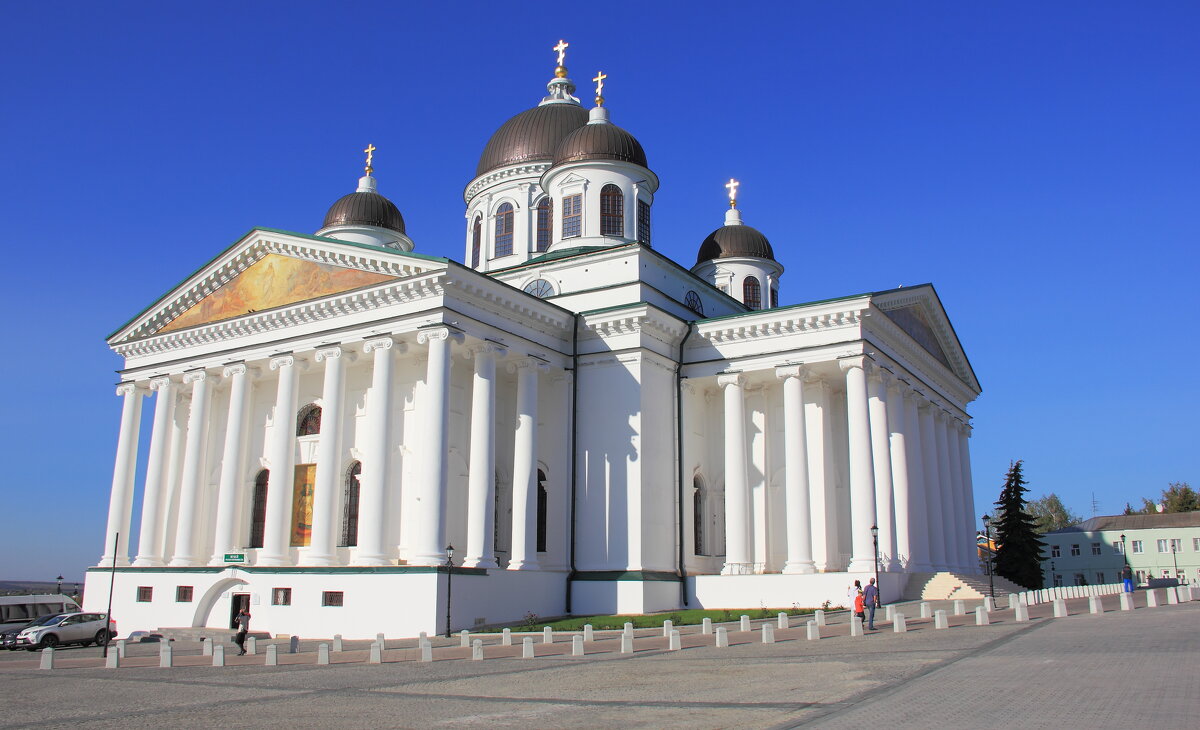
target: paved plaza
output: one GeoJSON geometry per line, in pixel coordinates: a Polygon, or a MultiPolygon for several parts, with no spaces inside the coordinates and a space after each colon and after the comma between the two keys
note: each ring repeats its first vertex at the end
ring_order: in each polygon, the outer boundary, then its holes
{"type": "MultiPolygon", "coordinates": [[[[1049,603],[1030,607],[1030,622],[1017,623],[1012,611],[993,611],[989,626],[976,626],[974,614],[949,617],[949,629],[935,629],[932,620],[908,617],[908,633],[896,634],[886,621],[862,637],[851,637],[845,615],[831,615],[819,641],[807,640],[804,620],[793,618],[791,628],[775,630],[775,643],[761,644],[760,621],[747,633],[727,624],[730,647],[719,648],[695,627],[683,627],[680,651],[671,651],[660,630],[638,630],[633,653],[621,654],[619,632],[598,632],[582,657],[572,657],[570,636],[559,633],[554,644],[535,644],[536,658],[521,659],[520,637],[512,647],[499,646],[499,635],[485,635],[484,661],[473,661],[457,639],[436,642],[433,663],[420,662],[415,640],[389,640],[380,665],[367,663],[369,642],[351,642],[325,666],[316,664],[316,642],[302,642],[299,654],[279,653],[280,666],[264,666],[264,656],[228,657],[228,666],[214,667],[197,642],[174,642],[174,667],[160,669],[157,645],[130,645],[120,669],[105,669],[96,649],[58,649],[53,670],[40,670],[38,654],[6,651],[0,658],[0,728],[45,727],[402,727],[686,727],[690,728],[889,727],[1037,728],[1122,727],[1190,728],[1200,726],[1200,601],[1148,608],[1141,591],[1134,611],[1120,611],[1117,596],[1106,596],[1103,615],[1089,615],[1087,598],[1068,601],[1071,616],[1053,619],[1049,603]]],[[[909,604],[903,610],[915,616],[918,606],[909,604]]],[[[931,606],[953,612],[952,603],[931,606]]]]}

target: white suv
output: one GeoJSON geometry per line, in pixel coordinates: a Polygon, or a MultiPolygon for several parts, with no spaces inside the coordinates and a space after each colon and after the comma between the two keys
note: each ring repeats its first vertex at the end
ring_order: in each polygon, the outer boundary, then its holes
{"type": "Polygon", "coordinates": [[[110,618],[106,635],[105,614],[91,613],[68,613],[60,616],[57,620],[43,625],[31,626],[22,630],[17,636],[14,648],[18,649],[23,648],[29,651],[75,643],[87,646],[94,642],[100,644],[117,635],[116,622],[110,618]]]}

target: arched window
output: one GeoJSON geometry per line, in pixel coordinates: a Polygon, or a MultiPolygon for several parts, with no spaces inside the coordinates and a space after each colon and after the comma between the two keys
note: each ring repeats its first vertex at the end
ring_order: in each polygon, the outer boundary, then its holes
{"type": "Polygon", "coordinates": [[[536,552],[547,552],[547,517],[548,497],[545,485],[546,479],[545,472],[539,469],[537,473],[537,515],[536,552]]]}
{"type": "Polygon", "coordinates": [[[269,477],[269,470],[264,469],[259,472],[255,479],[251,513],[251,523],[248,548],[263,548],[266,516],[266,506],[269,477]]]}
{"type": "Polygon", "coordinates": [[[302,408],[297,418],[297,436],[305,436],[320,434],[322,409],[313,403],[302,408]]]}
{"type": "Polygon", "coordinates": [[[582,193],[563,197],[562,203],[562,239],[582,236],[582,193]]]}
{"type": "Polygon", "coordinates": [[[706,496],[704,489],[703,481],[698,476],[694,478],[693,507],[694,551],[695,555],[705,555],[705,531],[704,527],[706,518],[705,509],[706,496]]]}
{"type": "Polygon", "coordinates": [[[554,287],[550,282],[544,279],[537,279],[524,286],[523,291],[539,298],[543,298],[554,295],[554,287]]]}
{"type": "Polygon", "coordinates": [[[348,547],[357,546],[358,523],[359,517],[359,504],[361,465],[360,461],[354,461],[347,472],[343,502],[343,519],[340,545],[348,547]]]}
{"type": "Polygon", "coordinates": [[[745,279],[743,285],[743,303],[749,308],[755,310],[761,309],[761,288],[759,280],[752,276],[745,279]]]}
{"type": "Polygon", "coordinates": [[[613,184],[607,184],[602,189],[600,195],[601,235],[624,237],[624,220],[623,205],[624,197],[619,187],[613,184]]]}
{"type": "Polygon", "coordinates": [[[535,250],[538,252],[543,252],[547,251],[550,244],[552,232],[552,199],[548,197],[544,197],[537,205],[536,232],[535,250]]]}
{"type": "Polygon", "coordinates": [[[684,304],[691,310],[702,317],[704,316],[704,310],[703,303],[698,293],[693,290],[689,290],[685,296],[684,304]]]}
{"type": "Polygon", "coordinates": [[[649,203],[640,199],[637,203],[638,242],[648,247],[651,243],[651,208],[649,203]]]}
{"type": "Polygon", "coordinates": [[[473,225],[472,234],[471,267],[475,268],[479,267],[481,251],[481,217],[477,216],[473,225]]]}
{"type": "Polygon", "coordinates": [[[509,203],[504,203],[496,210],[495,221],[495,236],[494,257],[510,256],[513,252],[513,206],[509,203]]]}

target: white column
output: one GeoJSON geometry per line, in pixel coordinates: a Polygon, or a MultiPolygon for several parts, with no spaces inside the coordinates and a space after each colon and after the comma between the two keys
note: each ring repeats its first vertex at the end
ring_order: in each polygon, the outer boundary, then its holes
{"type": "Polygon", "coordinates": [[[805,380],[805,420],[809,454],[814,458],[809,459],[810,511],[814,560],[820,572],[843,571],[846,563],[838,547],[838,526],[831,476],[834,461],[828,456],[831,452],[830,433],[831,388],[826,381],[814,376],[805,380]]]}
{"type": "Polygon", "coordinates": [[[246,480],[243,472],[246,446],[245,425],[249,409],[247,366],[242,362],[224,367],[222,376],[230,382],[230,392],[218,495],[214,548],[209,565],[224,565],[224,554],[231,552],[240,552],[242,542],[237,538],[238,516],[239,508],[242,504],[240,487],[246,480]]]}
{"type": "Polygon", "coordinates": [[[451,367],[450,348],[451,340],[462,341],[463,335],[442,325],[421,330],[418,335],[418,344],[428,344],[428,360],[424,392],[425,402],[422,406],[423,436],[422,447],[425,453],[424,475],[416,490],[416,500],[412,503],[416,511],[415,519],[408,523],[415,526],[416,532],[410,564],[419,565],[439,565],[445,563],[447,542],[446,534],[447,510],[450,386],[451,367]]]}
{"type": "Polygon", "coordinates": [[[839,360],[839,365],[845,373],[847,410],[850,495],[851,501],[851,533],[852,551],[851,560],[847,570],[851,572],[873,572],[874,560],[874,547],[870,530],[876,519],[874,473],[872,460],[871,433],[867,391],[867,368],[873,366],[864,355],[839,360]]]}
{"type": "Polygon", "coordinates": [[[940,488],[942,494],[943,522],[947,538],[946,551],[947,565],[954,571],[963,571],[962,561],[964,537],[961,533],[961,523],[959,507],[961,500],[955,493],[955,481],[949,458],[947,439],[947,423],[949,419],[948,413],[939,408],[934,417],[934,430],[937,452],[940,488]]]}
{"type": "Polygon", "coordinates": [[[785,460],[785,517],[787,544],[787,561],[782,571],[786,574],[803,574],[816,572],[813,556],[812,543],[807,444],[804,408],[803,379],[808,374],[802,365],[776,368],[776,376],[783,379],[785,460]]]}
{"type": "Polygon", "coordinates": [[[917,560],[925,557],[914,555],[914,546],[916,542],[914,531],[911,490],[909,484],[909,473],[905,429],[907,419],[904,393],[907,386],[903,381],[892,379],[887,388],[887,426],[889,434],[888,446],[892,465],[893,491],[893,504],[895,528],[896,551],[892,563],[895,569],[902,569],[908,572],[925,569],[917,567],[917,560]]]}
{"type": "Polygon", "coordinates": [[[116,564],[122,566],[129,564],[128,545],[139,433],[142,399],[146,392],[131,382],[119,384],[115,393],[123,398],[122,412],[111,491],[104,550],[99,566],[112,566],[114,558],[114,537],[118,537],[115,548],[116,564]]]}
{"type": "Polygon", "coordinates": [[[175,541],[175,534],[177,527],[180,478],[182,471],[183,456],[186,433],[186,423],[181,423],[181,412],[180,403],[182,399],[177,393],[173,416],[170,426],[170,440],[164,496],[159,509],[159,520],[163,530],[160,540],[160,554],[166,562],[172,557],[175,541]]]}
{"type": "Polygon", "coordinates": [[[391,563],[386,545],[387,497],[391,457],[392,376],[394,363],[394,352],[400,349],[389,336],[366,341],[363,353],[373,354],[372,385],[368,400],[364,444],[364,459],[360,479],[360,499],[358,544],[352,562],[357,565],[386,565],[391,563]]]}
{"type": "Polygon", "coordinates": [[[947,570],[949,566],[946,552],[947,540],[944,517],[944,500],[941,492],[934,421],[935,406],[925,400],[920,407],[920,427],[925,494],[928,511],[929,536],[931,545],[931,561],[935,570],[947,570]]]}
{"type": "Polygon", "coordinates": [[[740,374],[718,375],[717,384],[724,390],[724,427],[725,496],[726,540],[726,562],[721,574],[740,574],[752,572],[749,526],[749,495],[747,469],[746,425],[743,389],[744,380],[740,374]]]}
{"type": "Polygon", "coordinates": [[[290,354],[272,358],[269,363],[270,369],[278,372],[277,393],[267,451],[268,482],[263,545],[258,554],[257,565],[276,566],[288,564],[290,556],[290,514],[293,503],[295,443],[296,436],[295,419],[297,408],[298,386],[297,360],[290,354]]]}
{"type": "Polygon", "coordinates": [[[920,415],[921,396],[906,386],[902,387],[905,414],[903,439],[908,467],[907,474],[909,501],[910,538],[913,555],[910,559],[910,572],[928,572],[934,570],[933,551],[933,540],[930,534],[930,509],[927,495],[921,434],[920,415]]]}
{"type": "Polygon", "coordinates": [[[960,457],[957,441],[957,419],[950,415],[945,419],[944,430],[951,478],[949,482],[952,490],[955,509],[954,517],[955,531],[959,539],[958,548],[955,554],[961,569],[969,574],[978,573],[977,566],[979,561],[971,559],[971,551],[976,550],[975,533],[968,515],[962,481],[960,457]]]}
{"type": "Polygon", "coordinates": [[[174,554],[170,562],[170,566],[189,566],[198,564],[196,540],[197,524],[201,518],[198,508],[201,487],[205,471],[206,432],[208,425],[209,383],[206,372],[201,370],[183,374],[183,382],[192,386],[191,401],[189,411],[180,495],[179,513],[174,554]]]}
{"type": "Polygon", "coordinates": [[[549,369],[545,363],[537,359],[527,358],[509,365],[509,371],[517,373],[517,421],[515,434],[512,497],[512,532],[509,570],[538,569],[536,546],[537,484],[537,420],[538,374],[549,369]]]}
{"type": "MultiPolygon", "coordinates": [[[[959,424],[957,431],[957,445],[960,457],[959,461],[962,475],[963,493],[971,531],[973,535],[977,518],[973,490],[973,482],[970,463],[969,442],[971,428],[970,424],[959,424]]],[[[978,554],[976,546],[972,544],[971,549],[972,567],[978,570],[978,554]]]]}
{"type": "Polygon", "coordinates": [[[486,342],[471,347],[470,352],[475,359],[475,368],[473,380],[470,431],[470,457],[468,477],[468,520],[466,557],[463,562],[464,567],[496,568],[493,533],[494,529],[496,418],[496,358],[506,352],[504,348],[486,342]]]}
{"type": "Polygon", "coordinates": [[[160,549],[163,526],[160,517],[167,473],[167,461],[175,399],[175,385],[168,376],[151,380],[149,389],[157,393],[144,487],[137,557],[133,564],[137,566],[162,566],[163,560],[160,549]]]}
{"type": "Polygon", "coordinates": [[[321,424],[316,457],[316,470],[314,482],[313,518],[310,548],[304,559],[309,565],[336,565],[336,535],[339,522],[338,513],[342,483],[342,432],[344,413],[344,399],[345,363],[355,355],[337,345],[318,350],[315,355],[316,362],[325,362],[323,382],[321,424]]]}
{"type": "Polygon", "coordinates": [[[891,373],[876,367],[868,378],[869,406],[873,464],[874,468],[876,520],[880,558],[880,570],[895,570],[897,551],[893,512],[893,466],[891,462],[890,436],[887,397],[887,386],[896,379],[891,373]]]}

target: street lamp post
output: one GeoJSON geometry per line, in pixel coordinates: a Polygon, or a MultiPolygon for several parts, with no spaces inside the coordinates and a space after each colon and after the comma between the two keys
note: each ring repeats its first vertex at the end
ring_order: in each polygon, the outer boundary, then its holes
{"type": "Polygon", "coordinates": [[[1174,576],[1178,584],[1179,572],[1176,555],[1177,551],[1177,545],[1173,540],[1171,543],[1171,548],[1175,574],[1174,576]]]}
{"type": "Polygon", "coordinates": [[[872,537],[874,549],[874,567],[875,581],[878,589],[879,577],[879,550],[878,539],[879,529],[877,525],[873,524],[870,529],[872,537]]]}
{"type": "Polygon", "coordinates": [[[1055,565],[1054,561],[1051,561],[1051,587],[1057,587],[1056,575],[1055,572],[1055,565]]]}
{"type": "Polygon", "coordinates": [[[61,574],[57,576],[57,585],[56,594],[61,596],[62,592],[62,585],[63,577],[61,574]]]}
{"type": "Polygon", "coordinates": [[[991,519],[989,514],[983,514],[982,520],[985,527],[986,545],[985,549],[987,556],[990,595],[994,603],[995,600],[994,589],[994,554],[992,550],[992,545],[990,533],[990,523],[991,519]]]}
{"type": "Polygon", "coordinates": [[[448,568],[447,573],[447,592],[446,615],[446,625],[445,634],[446,638],[451,638],[451,601],[452,593],[453,559],[454,547],[449,543],[446,548],[447,559],[446,564],[448,568]]]}

